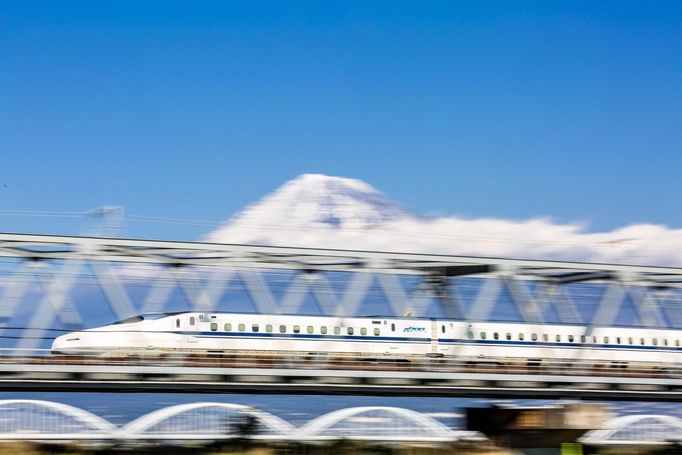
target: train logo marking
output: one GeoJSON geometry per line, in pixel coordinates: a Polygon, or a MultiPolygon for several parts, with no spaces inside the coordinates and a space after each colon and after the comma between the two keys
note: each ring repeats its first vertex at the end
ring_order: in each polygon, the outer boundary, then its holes
{"type": "Polygon", "coordinates": [[[403,329],[404,334],[405,333],[425,333],[426,331],[426,329],[422,327],[418,327],[410,326],[403,329]]]}

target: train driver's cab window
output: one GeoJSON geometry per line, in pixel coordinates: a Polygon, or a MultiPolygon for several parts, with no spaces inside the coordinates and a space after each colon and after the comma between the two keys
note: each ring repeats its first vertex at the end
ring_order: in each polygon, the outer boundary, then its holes
{"type": "Polygon", "coordinates": [[[354,334],[354,330],[353,327],[348,327],[347,329],[347,333],[348,335],[352,335],[354,334]]]}
{"type": "Polygon", "coordinates": [[[280,325],[279,328],[279,332],[282,333],[286,333],[286,325],[280,325]]]}
{"type": "Polygon", "coordinates": [[[375,336],[379,336],[380,334],[380,329],[376,327],[373,330],[373,332],[375,336]]]}
{"type": "Polygon", "coordinates": [[[178,328],[180,328],[180,319],[178,319],[180,318],[176,319],[175,327],[178,328]]]}
{"type": "Polygon", "coordinates": [[[294,325],[293,328],[293,332],[297,334],[300,333],[300,326],[298,325],[294,325]]]}
{"type": "Polygon", "coordinates": [[[265,328],[266,328],[266,332],[270,333],[273,331],[273,327],[272,324],[267,324],[265,328]]]}
{"type": "Polygon", "coordinates": [[[252,332],[259,332],[259,325],[257,324],[252,324],[252,332]]]}
{"type": "Polygon", "coordinates": [[[392,323],[391,326],[391,331],[395,332],[395,323],[392,323]]]}
{"type": "Polygon", "coordinates": [[[217,331],[218,327],[218,324],[214,322],[213,321],[210,325],[210,330],[213,331],[217,331]]]}
{"type": "Polygon", "coordinates": [[[313,326],[307,326],[307,332],[308,334],[312,334],[314,333],[314,329],[313,326]]]}
{"type": "Polygon", "coordinates": [[[238,326],[238,330],[241,332],[244,332],[245,330],[245,325],[244,323],[240,323],[238,326]]]}
{"type": "Polygon", "coordinates": [[[337,326],[335,327],[334,328],[334,334],[336,335],[340,335],[341,331],[341,328],[337,326]]]}
{"type": "Polygon", "coordinates": [[[361,335],[367,335],[367,329],[363,327],[363,328],[360,329],[361,335]]]}
{"type": "Polygon", "coordinates": [[[321,326],[320,331],[321,335],[322,333],[323,335],[328,333],[328,330],[326,326],[321,326]]]}
{"type": "Polygon", "coordinates": [[[225,323],[224,325],[224,329],[227,333],[228,332],[232,331],[232,324],[230,323],[225,323]]]}
{"type": "Polygon", "coordinates": [[[194,326],[196,324],[196,320],[194,316],[191,316],[189,319],[190,325],[194,326]]]}

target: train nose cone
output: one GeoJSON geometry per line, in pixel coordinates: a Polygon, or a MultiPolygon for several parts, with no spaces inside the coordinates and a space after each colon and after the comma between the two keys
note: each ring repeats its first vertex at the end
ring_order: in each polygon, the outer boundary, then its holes
{"type": "Polygon", "coordinates": [[[67,353],[75,349],[80,346],[81,338],[78,333],[71,333],[59,336],[53,340],[51,347],[51,352],[55,354],[63,353],[67,353]]]}
{"type": "Polygon", "coordinates": [[[52,343],[51,348],[52,353],[59,353],[62,348],[64,347],[65,343],[65,335],[61,335],[54,339],[52,343]]]}

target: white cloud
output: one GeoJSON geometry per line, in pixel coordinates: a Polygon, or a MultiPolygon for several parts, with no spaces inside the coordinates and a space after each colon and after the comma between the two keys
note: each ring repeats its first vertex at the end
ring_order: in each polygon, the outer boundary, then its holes
{"type": "Polygon", "coordinates": [[[304,175],[285,184],[279,189],[243,211],[220,228],[208,234],[204,240],[222,243],[238,243],[330,248],[521,258],[548,259],[595,262],[662,265],[682,265],[682,230],[654,224],[636,224],[606,232],[590,232],[584,223],[561,224],[546,218],[536,218],[519,221],[491,218],[470,219],[453,216],[427,219],[414,216],[365,183],[350,179],[313,175],[304,175]]]}
{"type": "Polygon", "coordinates": [[[662,225],[644,224],[630,225],[613,231],[593,233],[588,231],[584,224],[560,224],[544,218],[516,221],[497,219],[465,219],[453,217],[446,217],[430,220],[404,220],[360,228],[337,228],[315,225],[305,226],[265,225],[251,225],[247,223],[226,226],[210,234],[207,240],[228,243],[243,243],[330,248],[429,253],[520,258],[536,258],[594,262],[669,265],[682,265],[682,229],[672,229],[662,225]]]}

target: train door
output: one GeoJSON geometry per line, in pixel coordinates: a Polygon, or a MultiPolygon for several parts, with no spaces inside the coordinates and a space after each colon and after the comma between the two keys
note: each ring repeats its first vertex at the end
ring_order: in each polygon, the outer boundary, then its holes
{"type": "Polygon", "coordinates": [[[186,319],[179,316],[173,321],[173,340],[179,342],[185,341],[186,323],[186,319]]]}
{"type": "Polygon", "coordinates": [[[187,341],[190,343],[195,343],[197,342],[197,338],[195,335],[196,331],[197,333],[198,327],[196,317],[192,315],[192,316],[189,317],[189,323],[187,341]]]}
{"type": "Polygon", "coordinates": [[[431,354],[433,355],[438,354],[438,325],[436,320],[432,318],[431,323],[431,354]]]}

